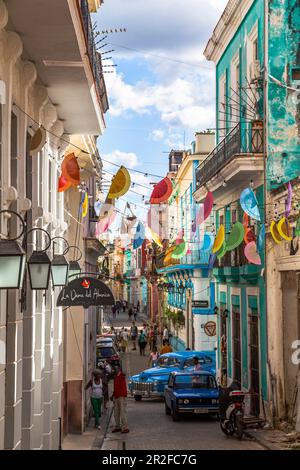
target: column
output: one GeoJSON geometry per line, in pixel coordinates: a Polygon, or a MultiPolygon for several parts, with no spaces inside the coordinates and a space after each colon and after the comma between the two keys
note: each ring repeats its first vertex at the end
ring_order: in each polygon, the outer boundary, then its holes
{"type": "Polygon", "coordinates": [[[3,450],[4,448],[4,440],[5,418],[5,376],[6,354],[6,295],[5,291],[1,291],[0,294],[0,449],[3,450]]]}
{"type": "Polygon", "coordinates": [[[45,343],[44,356],[45,360],[44,375],[44,384],[42,396],[43,404],[43,450],[50,450],[52,446],[52,391],[53,369],[53,320],[52,297],[52,293],[49,289],[46,295],[45,324],[44,335],[45,333],[45,343]]]}

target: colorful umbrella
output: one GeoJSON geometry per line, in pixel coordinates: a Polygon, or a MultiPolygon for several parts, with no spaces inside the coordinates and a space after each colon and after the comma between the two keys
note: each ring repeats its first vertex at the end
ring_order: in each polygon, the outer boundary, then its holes
{"type": "Polygon", "coordinates": [[[164,266],[168,266],[172,261],[172,254],[176,247],[177,246],[173,246],[166,250],[166,256],[165,256],[163,261],[164,265],[164,266]]]}
{"type": "Polygon", "coordinates": [[[46,142],[46,131],[43,127],[39,127],[39,128],[35,133],[31,139],[30,148],[30,155],[32,156],[38,154],[44,146],[46,142]]]}
{"type": "Polygon", "coordinates": [[[163,246],[158,234],[151,229],[148,225],[146,225],[145,230],[146,238],[150,241],[155,243],[160,247],[162,248],[163,246]]]}
{"type": "Polygon", "coordinates": [[[288,186],[288,193],[287,198],[285,201],[285,217],[287,218],[289,215],[291,211],[292,205],[292,198],[293,192],[291,183],[289,181],[288,186]]]}
{"type": "Polygon", "coordinates": [[[281,218],[277,225],[278,232],[281,237],[285,240],[290,241],[293,239],[292,234],[292,229],[286,217],[282,217],[284,218],[281,218]]]}
{"type": "Polygon", "coordinates": [[[258,238],[257,245],[258,252],[259,251],[263,251],[264,247],[265,237],[265,224],[262,224],[258,238]]]}
{"type": "Polygon", "coordinates": [[[252,218],[256,220],[260,221],[260,216],[257,199],[252,189],[250,188],[246,188],[241,194],[240,198],[240,202],[241,206],[246,214],[247,214],[252,218]]]}
{"type": "Polygon", "coordinates": [[[172,253],[171,257],[174,259],[179,259],[183,257],[187,254],[188,248],[188,242],[187,244],[184,240],[183,242],[177,245],[172,253]]]}
{"type": "Polygon", "coordinates": [[[133,245],[133,249],[138,249],[143,243],[145,239],[145,230],[144,226],[140,221],[137,226],[135,235],[134,236],[133,245]]]}
{"type": "Polygon", "coordinates": [[[68,181],[61,175],[59,178],[58,183],[58,192],[63,192],[70,188],[71,187],[71,183],[68,181]]]}
{"type": "Polygon", "coordinates": [[[81,213],[82,211],[82,217],[86,217],[87,216],[89,204],[88,203],[88,192],[86,191],[83,196],[82,205],[81,213]]]}
{"type": "Polygon", "coordinates": [[[239,246],[242,242],[244,238],[244,227],[242,223],[238,222],[236,222],[233,226],[231,231],[227,239],[226,243],[227,251],[229,251],[233,250],[239,246]]]}
{"type": "Polygon", "coordinates": [[[214,235],[211,233],[205,233],[202,241],[200,244],[200,248],[199,246],[200,251],[207,252],[211,251],[212,248],[214,244],[214,235]]]}
{"type": "Polygon", "coordinates": [[[97,222],[96,226],[97,230],[96,232],[96,236],[98,236],[103,233],[107,232],[109,228],[114,221],[117,215],[115,211],[114,211],[107,216],[108,217],[103,218],[97,222]]]}
{"type": "Polygon", "coordinates": [[[97,200],[94,203],[94,209],[97,217],[101,216],[100,215],[100,212],[102,204],[101,201],[97,200]]]}
{"type": "Polygon", "coordinates": [[[120,197],[127,193],[129,189],[131,184],[131,180],[130,175],[127,169],[123,166],[122,165],[116,174],[113,178],[108,195],[109,200],[110,199],[115,199],[120,197]]]}
{"type": "Polygon", "coordinates": [[[280,244],[282,240],[281,239],[280,235],[278,231],[277,226],[275,221],[272,221],[270,228],[270,231],[272,236],[274,240],[277,244],[280,244]]]}
{"type": "Polygon", "coordinates": [[[64,157],[61,168],[62,174],[63,177],[74,186],[78,186],[80,183],[80,169],[76,158],[74,153],[71,153],[64,157]]]}
{"type": "Polygon", "coordinates": [[[208,269],[212,269],[214,266],[215,262],[217,258],[217,254],[216,253],[212,253],[210,256],[209,260],[208,269]]]}
{"type": "Polygon", "coordinates": [[[296,226],[295,229],[295,236],[300,236],[300,215],[297,220],[296,226]]]}
{"type": "Polygon", "coordinates": [[[221,224],[219,228],[218,232],[216,236],[212,250],[213,253],[217,253],[221,248],[224,242],[225,238],[225,228],[223,224],[221,224]]]}
{"type": "Polygon", "coordinates": [[[213,196],[212,192],[208,191],[206,197],[204,201],[204,221],[208,218],[211,213],[211,212],[213,208],[213,204],[214,200],[213,201],[213,196]]]}
{"type": "Polygon", "coordinates": [[[258,252],[257,251],[257,247],[255,241],[252,241],[246,245],[244,249],[244,253],[249,262],[256,265],[261,265],[261,258],[258,252]]]}
{"type": "Polygon", "coordinates": [[[171,180],[167,177],[163,179],[158,183],[154,186],[150,199],[150,203],[153,204],[158,204],[167,201],[171,195],[173,190],[173,188],[171,180]]]}
{"type": "Polygon", "coordinates": [[[226,246],[226,242],[224,240],[224,242],[221,249],[217,254],[217,258],[220,259],[226,254],[227,248],[226,246]]]}

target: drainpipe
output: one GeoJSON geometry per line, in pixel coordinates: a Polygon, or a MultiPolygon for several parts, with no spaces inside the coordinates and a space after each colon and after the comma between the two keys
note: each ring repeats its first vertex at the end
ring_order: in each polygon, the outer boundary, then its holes
{"type": "MultiPolygon", "coordinates": [[[[267,162],[268,140],[268,121],[267,117],[268,113],[268,94],[267,96],[268,88],[268,60],[269,56],[268,51],[268,6],[269,2],[268,0],[264,0],[264,63],[263,82],[264,104],[264,117],[263,140],[264,164],[264,204],[265,208],[268,199],[267,182],[267,162]]],[[[270,416],[272,420],[272,425],[274,428],[274,419],[276,415],[276,379],[272,373],[271,366],[269,359],[269,352],[268,329],[269,322],[268,313],[268,276],[266,266],[267,268],[267,238],[265,235],[265,241],[264,245],[265,253],[265,269],[264,273],[265,281],[265,302],[266,324],[266,344],[267,366],[268,371],[267,388],[267,394],[270,393],[271,395],[269,402],[271,403],[270,416]]],[[[264,214],[265,226],[267,222],[266,208],[264,214]]]]}

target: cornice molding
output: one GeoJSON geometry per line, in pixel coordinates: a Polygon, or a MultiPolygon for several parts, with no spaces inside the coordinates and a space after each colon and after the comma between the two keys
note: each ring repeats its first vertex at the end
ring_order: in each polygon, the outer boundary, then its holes
{"type": "Polygon", "coordinates": [[[239,27],[246,15],[252,5],[257,0],[229,0],[229,1],[208,42],[204,51],[204,55],[208,61],[212,61],[217,64],[222,56],[228,45],[236,33],[239,27]]]}

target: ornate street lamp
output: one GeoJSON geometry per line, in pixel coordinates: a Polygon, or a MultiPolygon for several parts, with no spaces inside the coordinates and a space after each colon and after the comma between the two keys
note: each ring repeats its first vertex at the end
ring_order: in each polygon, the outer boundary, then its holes
{"type": "Polygon", "coordinates": [[[0,214],[7,213],[12,214],[18,217],[22,224],[22,231],[17,237],[6,240],[0,240],[0,289],[20,289],[22,286],[24,277],[26,261],[26,255],[23,249],[17,241],[17,240],[21,238],[25,230],[25,224],[23,218],[16,212],[8,210],[1,210],[0,214]]]}
{"type": "Polygon", "coordinates": [[[62,237],[56,237],[52,239],[52,242],[57,239],[61,239],[66,243],[67,247],[63,253],[59,255],[55,253],[55,248],[54,250],[55,241],[53,244],[53,259],[51,265],[51,274],[53,287],[62,287],[67,284],[68,276],[69,265],[64,255],[69,251],[69,245],[67,241],[62,237]]]}
{"type": "Polygon", "coordinates": [[[80,276],[81,272],[81,268],[79,262],[80,261],[82,257],[82,253],[79,247],[75,246],[69,246],[68,252],[71,248],[76,249],[79,251],[79,256],[77,259],[70,261],[69,266],[68,276],[68,280],[69,282],[80,276]]]}
{"type": "Polygon", "coordinates": [[[40,231],[44,233],[48,238],[48,244],[44,250],[34,250],[27,263],[28,267],[28,272],[29,276],[30,286],[32,290],[47,290],[49,286],[51,266],[51,262],[49,257],[46,252],[51,245],[51,238],[48,232],[40,228],[33,228],[27,233],[27,237],[31,233],[35,231],[40,231]]]}

